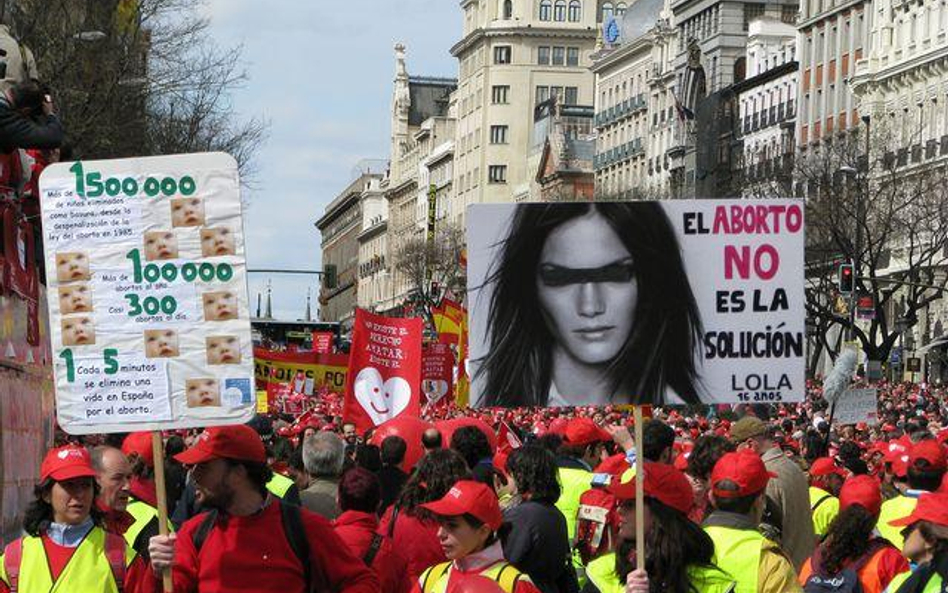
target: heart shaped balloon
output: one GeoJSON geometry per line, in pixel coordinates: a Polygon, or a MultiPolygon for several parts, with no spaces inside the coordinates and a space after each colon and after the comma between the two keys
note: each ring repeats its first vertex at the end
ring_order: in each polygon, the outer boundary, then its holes
{"type": "Polygon", "coordinates": [[[411,388],[408,382],[400,377],[392,377],[384,381],[379,371],[372,367],[365,367],[357,374],[353,388],[356,399],[373,422],[377,426],[401,413],[409,404],[411,400],[411,388]]]}

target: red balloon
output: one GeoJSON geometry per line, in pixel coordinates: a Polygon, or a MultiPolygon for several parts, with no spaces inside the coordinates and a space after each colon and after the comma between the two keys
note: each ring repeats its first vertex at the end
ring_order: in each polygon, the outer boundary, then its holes
{"type": "Polygon", "coordinates": [[[497,443],[497,438],[496,433],[489,424],[479,418],[467,417],[462,417],[449,420],[436,421],[435,426],[442,434],[442,441],[445,447],[450,446],[451,438],[454,432],[460,428],[467,426],[472,426],[480,430],[485,434],[489,443],[492,452],[496,451],[497,443]]]}
{"type": "Polygon", "coordinates": [[[448,588],[447,593],[505,593],[497,582],[490,578],[480,575],[472,575],[461,578],[456,578],[450,587],[448,588]]]}
{"type": "Polygon", "coordinates": [[[565,435],[566,429],[569,423],[568,419],[564,417],[558,417],[550,423],[548,428],[548,432],[561,435],[565,435]]]}
{"type": "Polygon", "coordinates": [[[400,416],[381,424],[374,432],[369,444],[381,446],[382,441],[389,436],[398,436],[406,441],[407,447],[405,458],[401,466],[402,470],[409,473],[424,454],[424,449],[422,443],[422,436],[425,430],[434,426],[432,424],[415,417],[400,416]]]}

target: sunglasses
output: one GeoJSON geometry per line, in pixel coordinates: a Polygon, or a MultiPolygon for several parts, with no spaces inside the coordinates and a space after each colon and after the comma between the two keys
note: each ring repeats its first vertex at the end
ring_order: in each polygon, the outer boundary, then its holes
{"type": "Polygon", "coordinates": [[[630,283],[634,277],[634,267],[631,262],[619,262],[595,268],[570,268],[549,264],[540,265],[539,274],[540,280],[545,286],[558,287],[576,284],[597,283],[630,283]]]}

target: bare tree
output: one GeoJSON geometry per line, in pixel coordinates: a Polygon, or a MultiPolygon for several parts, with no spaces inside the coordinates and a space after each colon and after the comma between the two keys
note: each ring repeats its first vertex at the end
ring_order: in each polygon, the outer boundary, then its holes
{"type": "Polygon", "coordinates": [[[229,99],[230,93],[248,80],[241,63],[241,48],[218,48],[209,37],[209,21],[199,13],[204,0],[21,0],[8,3],[6,19],[11,22],[14,34],[35,53],[41,80],[50,85],[77,158],[116,158],[203,151],[226,151],[237,159],[245,183],[253,179],[253,157],[266,135],[268,124],[260,118],[239,119],[229,99]]]}
{"type": "Polygon", "coordinates": [[[437,230],[433,241],[429,241],[424,235],[420,234],[407,238],[398,249],[393,261],[394,269],[406,279],[409,287],[409,299],[416,312],[431,323],[431,308],[439,303],[441,297],[446,293],[463,294],[466,283],[466,275],[461,256],[466,244],[463,228],[447,224],[437,230]]]}

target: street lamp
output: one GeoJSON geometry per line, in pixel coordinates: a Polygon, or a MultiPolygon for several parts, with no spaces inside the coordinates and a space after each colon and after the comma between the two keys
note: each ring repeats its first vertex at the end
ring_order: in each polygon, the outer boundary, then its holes
{"type": "Polygon", "coordinates": [[[106,38],[107,34],[101,31],[97,30],[93,30],[89,31],[82,31],[75,34],[73,36],[74,39],[86,42],[93,42],[102,40],[106,38]]]}
{"type": "MultiPolygon", "coordinates": [[[[861,275],[860,258],[862,246],[862,226],[864,215],[862,211],[863,203],[861,192],[861,188],[857,187],[855,194],[855,236],[854,247],[851,262],[853,266],[853,290],[850,295],[850,319],[849,338],[851,342],[855,337],[856,304],[858,288],[858,281],[861,275]]],[[[842,166],[837,170],[842,174],[853,177],[854,183],[858,175],[858,171],[855,167],[849,166],[842,166]]]]}

